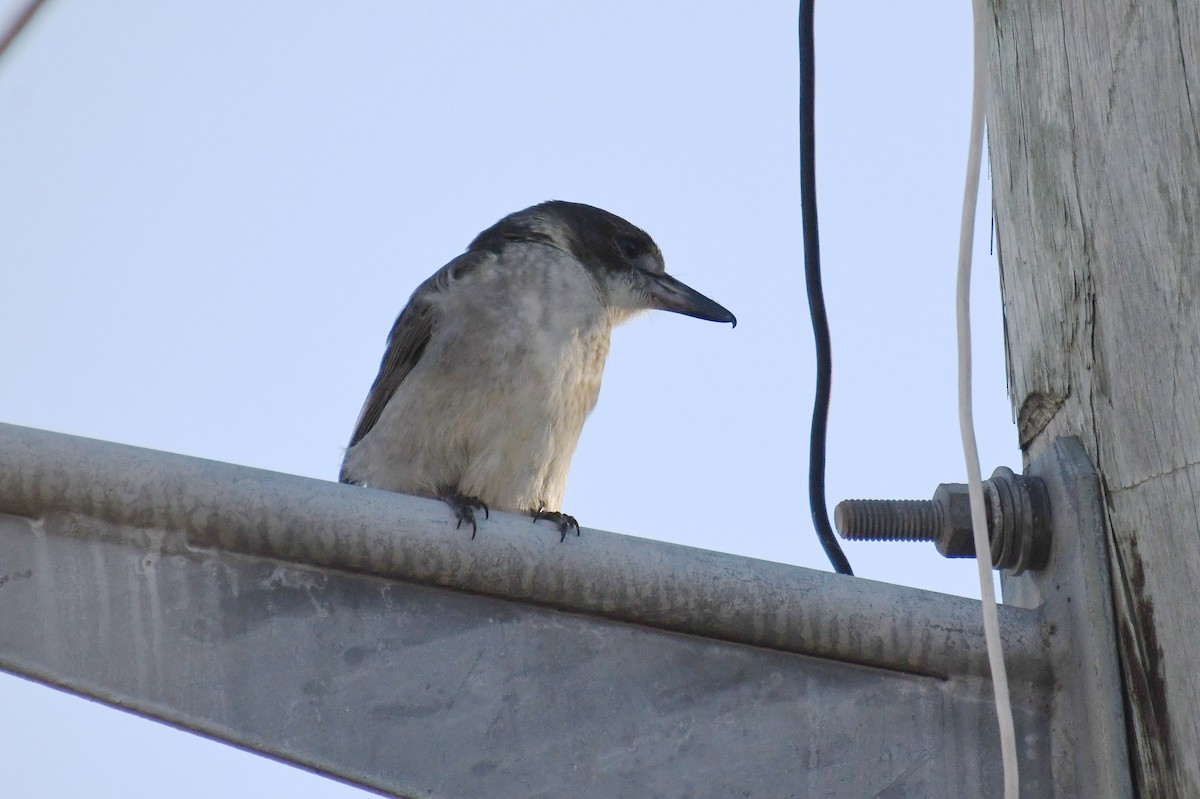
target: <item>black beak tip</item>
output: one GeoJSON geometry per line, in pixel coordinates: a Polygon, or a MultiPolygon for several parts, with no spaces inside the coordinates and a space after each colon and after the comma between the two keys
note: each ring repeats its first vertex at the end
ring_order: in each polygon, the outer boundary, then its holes
{"type": "Polygon", "coordinates": [[[669,275],[662,274],[655,276],[649,292],[652,303],[648,306],[708,321],[723,323],[729,323],[736,328],[737,320],[734,314],[720,304],[698,292],[669,275]]]}
{"type": "Polygon", "coordinates": [[[733,329],[737,327],[737,319],[735,315],[722,306],[716,305],[717,310],[707,317],[710,321],[721,323],[729,323],[733,329]]]}
{"type": "Polygon", "coordinates": [[[709,301],[711,304],[702,310],[695,313],[683,312],[688,315],[692,315],[704,320],[720,323],[728,323],[735,329],[737,325],[737,319],[735,315],[715,302],[709,301]]]}

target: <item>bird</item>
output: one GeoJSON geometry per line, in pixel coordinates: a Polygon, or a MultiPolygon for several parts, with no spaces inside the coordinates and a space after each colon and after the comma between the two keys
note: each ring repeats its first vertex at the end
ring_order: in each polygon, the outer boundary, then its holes
{"type": "Polygon", "coordinates": [[[586,418],[596,405],[612,329],[641,312],[658,309],[736,326],[736,317],[719,304],[666,273],[662,252],[647,233],[615,214],[583,203],[552,200],[509,214],[476,236],[467,249],[418,286],[392,326],[380,367],[354,427],[340,470],[340,482],[438,499],[453,509],[459,529],[467,523],[477,535],[476,512],[494,509],[527,514],[557,524],[561,542],[572,528],[579,535],[578,520],[560,510],[569,467],[586,418]]]}

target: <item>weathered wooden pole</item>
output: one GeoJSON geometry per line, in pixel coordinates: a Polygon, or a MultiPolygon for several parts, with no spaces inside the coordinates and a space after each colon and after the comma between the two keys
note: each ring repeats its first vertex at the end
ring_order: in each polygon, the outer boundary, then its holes
{"type": "Polygon", "coordinates": [[[1200,207],[1200,0],[1018,2],[993,0],[992,91],[988,118],[993,188],[1003,291],[1010,392],[1026,457],[1033,457],[1059,436],[1079,435],[1103,476],[1110,533],[1109,550],[1135,790],[1143,797],[1200,797],[1200,207]]]}

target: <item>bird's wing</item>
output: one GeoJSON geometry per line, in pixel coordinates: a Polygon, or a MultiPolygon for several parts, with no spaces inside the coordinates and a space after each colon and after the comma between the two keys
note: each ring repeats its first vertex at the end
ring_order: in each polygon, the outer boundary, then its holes
{"type": "Polygon", "coordinates": [[[488,254],[481,252],[468,252],[451,261],[425,281],[415,290],[407,305],[398,316],[389,335],[387,347],[377,376],[369,392],[355,427],[348,447],[353,447],[375,426],[388,402],[422,356],[433,332],[438,294],[447,291],[454,281],[474,270],[488,254]]]}

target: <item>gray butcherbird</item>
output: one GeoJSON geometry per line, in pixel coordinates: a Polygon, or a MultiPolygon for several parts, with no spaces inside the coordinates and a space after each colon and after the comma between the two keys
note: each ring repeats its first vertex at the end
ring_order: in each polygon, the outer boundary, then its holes
{"type": "Polygon", "coordinates": [[[570,462],[585,420],[596,404],[612,328],[644,310],[663,309],[710,321],[737,323],[733,313],[665,273],[661,251],[644,231],[609,212],[583,204],[551,201],[511,214],[477,236],[467,250],[420,284],[393,325],[381,366],[358,419],[341,468],[340,481],[443,500],[476,532],[475,510],[492,508],[529,514],[556,522],[562,538],[577,521],[559,510],[570,462]]]}

